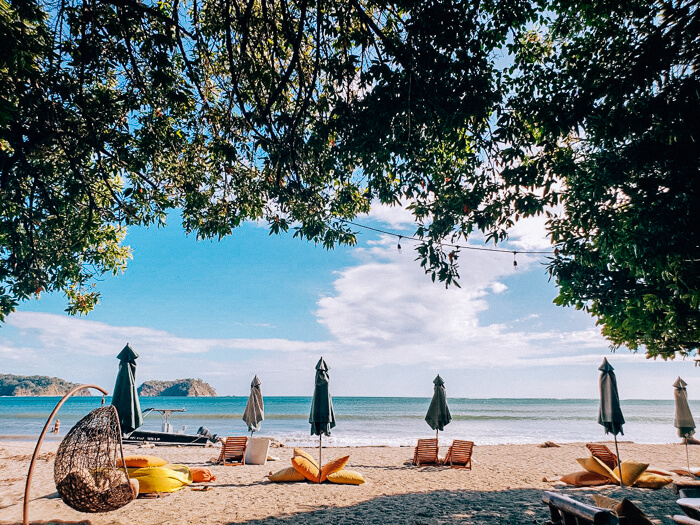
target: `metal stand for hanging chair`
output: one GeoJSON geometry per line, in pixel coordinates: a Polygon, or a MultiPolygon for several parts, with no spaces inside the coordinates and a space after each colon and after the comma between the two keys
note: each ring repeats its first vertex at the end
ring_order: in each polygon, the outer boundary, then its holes
{"type": "Polygon", "coordinates": [[[36,460],[42,443],[52,420],[59,409],[75,392],[87,388],[99,390],[103,395],[101,407],[94,410],[78,422],[68,433],[59,446],[54,464],[54,481],[61,499],[70,507],[81,512],[108,512],[122,507],[134,499],[127,471],[124,465],[120,426],[116,409],[110,405],[104,405],[104,397],[108,392],[97,385],[80,385],[69,392],[59,401],[49,417],[40,435],[31,460],[24,494],[23,525],[29,525],[28,510],[30,485],[36,460]]]}

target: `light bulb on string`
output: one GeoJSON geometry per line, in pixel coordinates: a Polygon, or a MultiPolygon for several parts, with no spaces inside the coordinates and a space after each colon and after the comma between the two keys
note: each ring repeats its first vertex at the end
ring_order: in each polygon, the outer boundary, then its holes
{"type": "Polygon", "coordinates": [[[517,252],[515,251],[513,251],[513,257],[514,255],[513,264],[514,269],[517,269],[517,263],[516,256],[517,252]]]}
{"type": "Polygon", "coordinates": [[[397,249],[399,254],[402,253],[402,248],[400,242],[402,238],[402,236],[399,236],[397,245],[397,249]]]}

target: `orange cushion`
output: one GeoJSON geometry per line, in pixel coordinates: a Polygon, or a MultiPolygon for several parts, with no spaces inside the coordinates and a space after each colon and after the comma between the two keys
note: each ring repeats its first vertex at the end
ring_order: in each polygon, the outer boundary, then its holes
{"type": "Polygon", "coordinates": [[[315,464],[310,461],[305,457],[300,455],[292,458],[292,465],[295,470],[304,476],[307,480],[318,483],[320,478],[320,473],[318,468],[315,464]]]}
{"type": "Polygon", "coordinates": [[[349,460],[349,456],[343,456],[335,459],[323,465],[321,469],[320,480],[322,482],[326,480],[328,475],[339,471],[343,469],[346,465],[349,460]]]}
{"type": "Polygon", "coordinates": [[[211,470],[209,468],[201,467],[190,467],[190,471],[192,475],[193,482],[207,482],[216,480],[216,476],[212,474],[211,470]]]}
{"type": "MultiPolygon", "coordinates": [[[[161,458],[149,455],[132,455],[130,456],[124,456],[124,462],[127,467],[137,468],[154,467],[158,467],[166,465],[168,462],[161,458]]],[[[122,464],[121,459],[117,459],[117,466],[121,468],[122,464]]]]}
{"type": "Polygon", "coordinates": [[[297,457],[298,456],[306,458],[309,461],[317,468],[318,468],[318,464],[314,457],[310,454],[298,448],[294,448],[293,453],[293,457],[297,457]]]}
{"type": "Polygon", "coordinates": [[[565,475],[560,479],[565,483],[576,486],[595,486],[608,484],[612,481],[604,476],[595,472],[581,471],[565,475]]]}

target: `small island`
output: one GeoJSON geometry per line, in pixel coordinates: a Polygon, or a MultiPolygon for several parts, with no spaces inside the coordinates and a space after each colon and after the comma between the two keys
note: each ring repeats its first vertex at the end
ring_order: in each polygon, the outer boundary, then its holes
{"type": "MultiPolygon", "coordinates": [[[[42,376],[26,376],[7,374],[0,374],[0,396],[63,396],[79,384],[72,383],[56,377],[42,376]]],[[[73,394],[76,396],[90,396],[91,394],[88,389],[83,389],[73,394]]]]}
{"type": "Polygon", "coordinates": [[[144,382],[138,389],[139,396],[146,397],[159,396],[163,397],[167,396],[190,397],[216,397],[217,395],[213,387],[200,379],[178,379],[174,381],[158,381],[154,380],[144,382]]]}

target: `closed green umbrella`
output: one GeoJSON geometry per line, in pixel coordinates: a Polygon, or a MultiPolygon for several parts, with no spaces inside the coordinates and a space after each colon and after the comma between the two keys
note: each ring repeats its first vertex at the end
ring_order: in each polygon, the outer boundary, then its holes
{"type": "Polygon", "coordinates": [[[119,370],[116,380],[112,400],[112,404],[116,409],[118,414],[122,432],[125,434],[129,434],[142,425],[143,419],[140,406],[135,377],[136,369],[136,360],[138,356],[131,347],[127,344],[117,357],[120,361],[119,370]]]}
{"type": "Polygon", "coordinates": [[[604,427],[606,433],[612,433],[614,437],[616,452],[618,459],[618,466],[620,474],[620,485],[622,486],[621,464],[618,447],[617,438],[617,434],[624,434],[622,426],[625,422],[620,406],[618,391],[614,369],[608,362],[605,357],[599,369],[601,373],[599,381],[600,389],[600,405],[598,423],[604,427]]]}
{"type": "Polygon", "coordinates": [[[687,465],[689,469],[688,439],[692,438],[695,432],[695,423],[688,404],[686,384],[679,376],[673,385],[675,389],[674,391],[675,411],[674,426],[678,429],[679,437],[684,438],[686,449],[687,465]]]}
{"type": "Polygon", "coordinates": [[[444,427],[451,422],[451,415],[447,403],[445,384],[439,374],[434,380],[434,393],[427,413],[425,419],[429,426],[436,431],[436,440],[438,436],[438,431],[444,430],[444,427]]]}
{"type": "Polygon", "coordinates": [[[309,423],[311,424],[311,435],[319,435],[319,469],[322,465],[321,457],[322,435],[330,436],[331,430],[335,425],[335,419],[332,400],[329,390],[329,382],[328,367],[322,356],[316,366],[315,385],[312,401],[309,423]]]}
{"type": "Polygon", "coordinates": [[[264,403],[260,387],[261,383],[260,379],[255,375],[251,383],[251,391],[242,418],[247,425],[251,435],[260,429],[260,424],[264,419],[264,403]]]}

